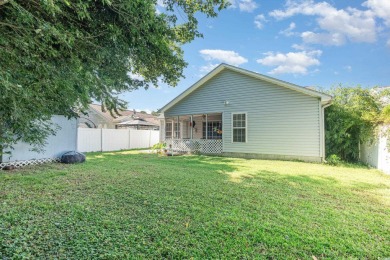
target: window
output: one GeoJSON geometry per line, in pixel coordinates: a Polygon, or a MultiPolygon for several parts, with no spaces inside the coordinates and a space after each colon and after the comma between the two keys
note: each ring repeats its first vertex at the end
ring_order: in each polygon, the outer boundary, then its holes
{"type": "Polygon", "coordinates": [[[180,138],[180,123],[176,123],[172,124],[174,125],[174,132],[173,130],[174,134],[174,138],[180,138]]]}
{"type": "MultiPolygon", "coordinates": [[[[222,122],[218,121],[209,121],[211,122],[207,122],[207,139],[222,139],[222,122]]],[[[203,138],[206,138],[206,122],[203,122],[203,138]]]]}
{"type": "Polygon", "coordinates": [[[171,122],[166,122],[165,127],[165,137],[168,138],[180,138],[180,124],[171,122]]]}
{"type": "Polygon", "coordinates": [[[172,122],[166,122],[165,127],[165,137],[168,138],[172,138],[172,122]]]}
{"type": "Polygon", "coordinates": [[[233,142],[246,142],[246,119],[247,121],[246,113],[234,113],[232,114],[233,128],[233,142]]]}

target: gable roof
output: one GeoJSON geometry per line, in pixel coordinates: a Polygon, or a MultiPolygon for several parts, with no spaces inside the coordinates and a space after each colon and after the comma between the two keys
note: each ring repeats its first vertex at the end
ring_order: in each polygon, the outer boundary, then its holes
{"type": "Polygon", "coordinates": [[[274,78],[257,73],[230,65],[222,63],[214,69],[205,76],[198,81],[167,104],[157,112],[163,113],[175,105],[193,92],[215,76],[224,70],[229,70],[258,79],[283,87],[314,97],[320,98],[322,104],[326,104],[331,102],[332,97],[331,96],[318,91],[303,87],[290,83],[274,78]]]}
{"type": "Polygon", "coordinates": [[[102,106],[98,104],[89,104],[90,108],[109,123],[116,124],[126,121],[137,119],[139,119],[147,121],[156,125],[158,125],[159,121],[156,116],[139,112],[137,112],[134,110],[119,110],[120,115],[115,115],[114,113],[114,116],[107,110],[103,112],[102,110],[102,106]]]}
{"type": "Polygon", "coordinates": [[[159,124],[158,124],[144,120],[145,119],[134,119],[136,120],[131,120],[119,123],[117,125],[134,126],[159,126],[159,124]]]}

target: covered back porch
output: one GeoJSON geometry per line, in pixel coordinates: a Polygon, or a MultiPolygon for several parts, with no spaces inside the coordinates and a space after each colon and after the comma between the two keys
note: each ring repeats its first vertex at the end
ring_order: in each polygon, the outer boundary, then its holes
{"type": "Polygon", "coordinates": [[[208,113],[205,114],[173,116],[165,117],[162,126],[162,139],[167,145],[167,149],[173,152],[184,153],[222,154],[222,139],[223,135],[222,124],[222,113],[208,113]]]}

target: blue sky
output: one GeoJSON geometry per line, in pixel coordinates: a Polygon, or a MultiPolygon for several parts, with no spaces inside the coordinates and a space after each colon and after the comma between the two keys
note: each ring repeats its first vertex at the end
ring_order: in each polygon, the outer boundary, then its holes
{"type": "Polygon", "coordinates": [[[372,87],[390,85],[390,0],[336,0],[332,1],[296,0],[277,1],[263,0],[229,0],[232,4],[229,8],[220,12],[217,18],[207,18],[199,16],[199,29],[205,36],[183,46],[186,60],[189,64],[184,72],[185,78],[174,88],[162,84],[158,89],[139,90],[121,95],[123,99],[129,102],[128,107],[148,111],[157,110],[193,84],[217,65],[222,62],[250,70],[303,86],[314,86],[327,89],[335,85],[372,87]]]}

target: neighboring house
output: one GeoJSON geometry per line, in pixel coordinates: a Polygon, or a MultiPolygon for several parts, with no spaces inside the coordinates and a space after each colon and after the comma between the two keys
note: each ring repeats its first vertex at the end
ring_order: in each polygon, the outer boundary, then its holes
{"type": "Polygon", "coordinates": [[[30,150],[33,148],[28,144],[23,142],[19,142],[13,145],[13,149],[5,149],[3,155],[0,154],[0,171],[5,166],[11,164],[11,165],[22,166],[30,164],[34,164],[56,160],[61,157],[63,153],[70,151],[77,151],[77,119],[68,119],[63,116],[56,115],[51,118],[52,123],[60,127],[55,135],[51,135],[45,140],[47,144],[43,147],[44,151],[38,153],[30,150]]]}
{"type": "Polygon", "coordinates": [[[131,128],[149,130],[159,130],[159,121],[156,116],[149,114],[141,112],[137,112],[134,110],[119,110],[120,115],[111,114],[109,111],[102,111],[101,105],[95,104],[91,104],[87,115],[80,115],[79,122],[79,127],[84,128],[107,128],[111,129],[120,128],[131,128]]]}
{"type": "Polygon", "coordinates": [[[283,159],[297,159],[307,161],[323,161],[325,156],[324,127],[324,108],[331,104],[331,96],[263,75],[225,64],[221,64],[208,74],[166,105],[160,111],[161,125],[162,129],[160,139],[165,142],[174,151],[197,151],[203,153],[218,154],[256,158],[283,159]]]}

